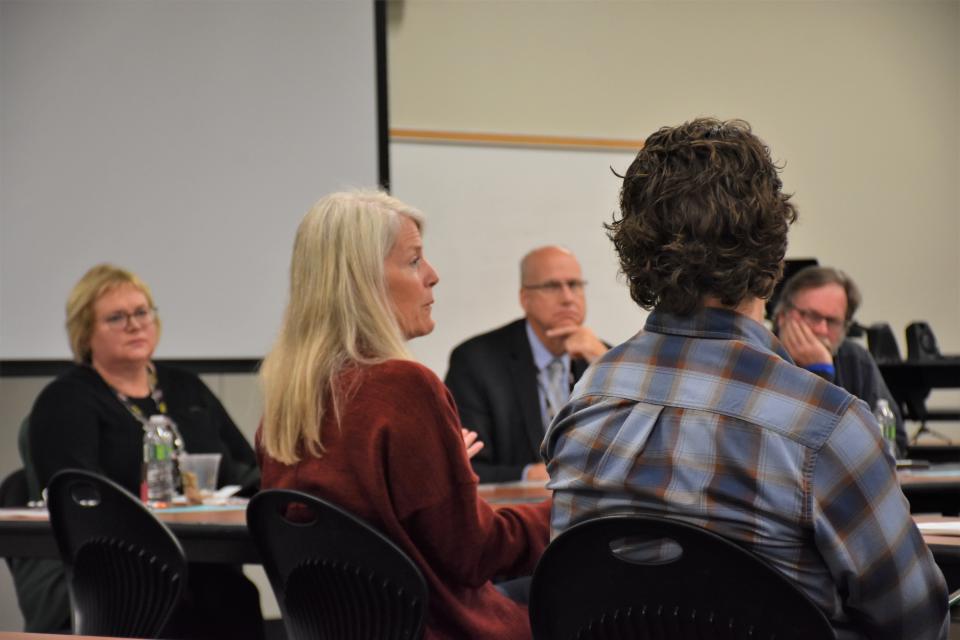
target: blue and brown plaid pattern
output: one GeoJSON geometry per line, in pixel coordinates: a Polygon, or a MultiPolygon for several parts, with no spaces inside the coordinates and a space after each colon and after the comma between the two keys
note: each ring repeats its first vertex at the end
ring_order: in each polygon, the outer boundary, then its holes
{"type": "Polygon", "coordinates": [[[743,544],[789,576],[827,612],[842,638],[946,638],[948,624],[945,582],[911,518],[897,480],[893,460],[882,445],[879,429],[866,405],[845,391],[796,366],[774,335],[748,317],[719,309],[705,309],[690,318],[653,311],[641,333],[610,351],[588,370],[548,430],[543,446],[554,493],[552,524],[554,534],[585,518],[609,512],[635,511],[667,515],[703,526],[743,544]]]}

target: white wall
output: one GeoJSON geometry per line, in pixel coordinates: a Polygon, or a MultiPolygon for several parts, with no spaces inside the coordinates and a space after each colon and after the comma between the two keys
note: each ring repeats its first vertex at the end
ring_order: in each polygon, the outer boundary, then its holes
{"type": "MultiPolygon", "coordinates": [[[[890,321],[905,353],[904,327],[919,318],[931,323],[944,353],[960,352],[960,2],[913,0],[812,2],[787,0],[703,1],[408,1],[390,4],[391,128],[641,139],[657,128],[704,115],[746,118],[784,166],[783,181],[799,206],[800,218],[792,230],[788,257],[813,256],[847,271],[859,282],[865,296],[860,322],[890,321]]],[[[590,317],[614,341],[629,335],[617,325],[643,316],[624,313],[625,288],[616,289],[608,264],[612,251],[598,224],[607,218],[620,186],[613,180],[602,191],[595,175],[582,172],[582,152],[541,152],[475,147],[428,147],[393,144],[394,192],[424,209],[431,220],[425,244],[440,268],[435,334],[414,347],[417,354],[441,374],[449,348],[458,341],[517,316],[515,263],[524,243],[531,246],[582,231],[572,244],[584,261],[592,291],[609,286],[609,295],[590,297],[590,317]]],[[[933,404],[960,406],[960,392],[935,392],[933,404]]]]}
{"type": "Polygon", "coordinates": [[[506,323],[522,315],[518,302],[520,258],[535,245],[561,244],[578,254],[587,282],[587,321],[602,339],[617,344],[637,332],[647,314],[631,303],[626,285],[617,276],[617,263],[602,226],[617,208],[619,180],[611,173],[612,168],[623,174],[634,154],[620,152],[490,148],[407,143],[392,144],[392,182],[394,194],[426,211],[425,254],[440,274],[433,314],[437,325],[433,333],[410,343],[414,354],[441,376],[445,374],[450,348],[468,336],[506,323]]]}

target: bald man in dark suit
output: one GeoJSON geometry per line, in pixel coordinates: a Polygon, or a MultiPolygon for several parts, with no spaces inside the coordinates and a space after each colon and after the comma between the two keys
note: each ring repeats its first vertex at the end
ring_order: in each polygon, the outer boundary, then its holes
{"type": "Polygon", "coordinates": [[[563,390],[563,401],[590,363],[609,348],[583,323],[586,310],[583,279],[579,263],[570,251],[555,245],[532,250],[522,259],[520,299],[526,317],[466,341],[453,350],[445,382],[454,396],[464,426],[477,432],[485,447],[471,460],[481,482],[500,482],[520,480],[548,480],[539,452],[546,426],[559,408],[560,399],[551,390],[551,381],[547,373],[554,360],[560,376],[555,384],[563,390]]]}

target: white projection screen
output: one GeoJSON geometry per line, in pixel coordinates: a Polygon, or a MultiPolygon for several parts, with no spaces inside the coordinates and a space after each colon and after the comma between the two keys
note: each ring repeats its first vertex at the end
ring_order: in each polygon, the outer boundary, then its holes
{"type": "Polygon", "coordinates": [[[91,265],[107,261],[133,270],[151,286],[164,328],[156,356],[161,359],[248,360],[263,357],[275,337],[287,296],[287,273],[295,226],[314,201],[326,193],[347,187],[373,187],[386,178],[384,76],[378,75],[377,34],[374,0],[1,0],[0,5],[0,362],[70,359],[64,328],[64,305],[70,288],[91,265]]]}

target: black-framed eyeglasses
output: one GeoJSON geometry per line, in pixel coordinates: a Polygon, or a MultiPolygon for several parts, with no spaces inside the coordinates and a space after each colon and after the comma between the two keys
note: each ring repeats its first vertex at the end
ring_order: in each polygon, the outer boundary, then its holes
{"type": "Polygon", "coordinates": [[[836,332],[846,330],[850,323],[847,319],[841,319],[825,316],[813,310],[801,309],[793,305],[788,305],[810,326],[816,326],[821,323],[825,323],[830,331],[836,332]]]}
{"type": "Polygon", "coordinates": [[[127,327],[131,320],[135,321],[138,326],[144,327],[152,325],[156,319],[157,315],[157,309],[149,307],[140,307],[132,312],[118,311],[114,312],[103,318],[103,322],[111,329],[117,331],[123,330],[127,327]]]}
{"type": "Polygon", "coordinates": [[[523,285],[524,289],[540,291],[550,295],[560,295],[566,287],[574,294],[579,295],[583,294],[587,281],[576,279],[569,280],[551,280],[537,284],[523,285]]]}

